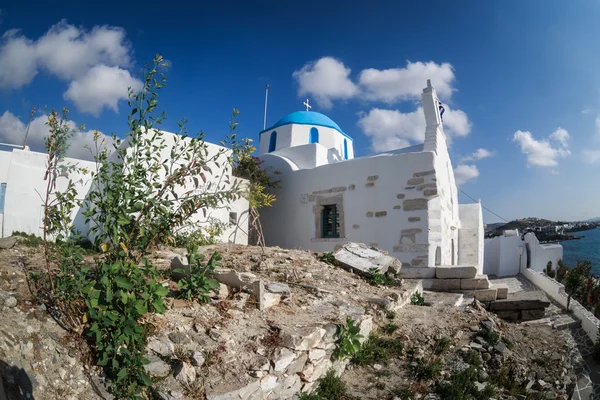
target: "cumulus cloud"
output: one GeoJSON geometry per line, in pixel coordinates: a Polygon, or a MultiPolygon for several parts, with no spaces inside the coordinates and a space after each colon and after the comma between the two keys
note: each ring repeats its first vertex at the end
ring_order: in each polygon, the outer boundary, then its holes
{"type": "Polygon", "coordinates": [[[583,153],[582,153],[584,161],[591,164],[595,164],[600,162],[600,150],[583,150],[583,153]]]}
{"type": "Polygon", "coordinates": [[[495,155],[494,151],[492,151],[482,148],[478,148],[476,151],[469,155],[461,158],[460,162],[470,161],[474,161],[483,159],[491,157],[495,155]]]}
{"type": "Polygon", "coordinates": [[[457,186],[461,186],[471,180],[477,178],[480,174],[478,169],[476,165],[461,164],[454,168],[454,172],[455,180],[457,186]]]}
{"type": "Polygon", "coordinates": [[[513,134],[513,141],[518,143],[523,154],[527,155],[527,166],[554,167],[558,165],[558,159],[567,157],[571,154],[567,141],[571,138],[566,130],[559,128],[546,139],[536,140],[530,132],[526,131],[524,132],[519,130],[513,134]]]}
{"type": "Polygon", "coordinates": [[[299,85],[298,92],[299,96],[310,95],[314,96],[319,104],[325,108],[331,108],[333,100],[340,99],[348,99],[354,96],[358,93],[358,89],[349,77],[351,70],[345,66],[342,62],[331,57],[324,57],[314,62],[310,62],[306,64],[299,70],[293,72],[293,76],[297,81],[299,85]]]}
{"type": "Polygon", "coordinates": [[[141,89],[142,83],[137,79],[132,77],[128,71],[117,67],[110,67],[103,65],[98,65],[89,70],[85,75],[71,82],[63,97],[73,101],[81,112],[86,112],[98,116],[104,107],[109,108],[116,112],[118,111],[118,101],[124,99],[128,99],[128,86],[137,91],[141,89]]]}
{"type": "Polygon", "coordinates": [[[350,77],[351,69],[345,66],[343,62],[331,57],[323,57],[317,60],[307,63],[299,70],[292,72],[299,86],[298,92],[299,96],[312,95],[323,108],[331,108],[333,100],[344,100],[360,96],[365,99],[372,101],[382,101],[388,103],[394,103],[399,101],[420,99],[421,94],[427,79],[431,79],[439,96],[445,99],[449,99],[455,90],[452,85],[455,77],[452,65],[448,63],[438,64],[434,62],[407,62],[406,67],[379,70],[374,68],[362,69],[356,84],[350,77]]]}
{"type": "Polygon", "coordinates": [[[0,88],[17,89],[32,82],[41,70],[69,83],[69,88],[64,97],[74,101],[77,107],[83,111],[98,114],[102,107],[106,106],[116,111],[116,103],[123,98],[122,91],[128,88],[116,88],[122,85],[139,86],[140,82],[123,69],[131,67],[131,46],[126,40],[126,33],[122,28],[107,26],[96,26],[90,32],[69,24],[63,20],[49,29],[45,34],[36,39],[30,39],[17,30],[10,30],[4,33],[0,40],[0,88]],[[103,78],[108,79],[104,83],[108,88],[101,93],[100,106],[90,106],[91,93],[85,96],[80,92],[86,85],[91,85],[94,76],[99,77],[99,70],[104,72],[103,78]]]}
{"type": "MultiPolygon", "coordinates": [[[[22,121],[16,116],[9,111],[5,111],[0,117],[0,142],[15,144],[22,144],[25,137],[26,127],[26,123],[22,121]]],[[[70,139],[70,146],[67,152],[67,156],[70,157],[88,160],[92,160],[92,155],[90,151],[86,146],[93,148],[94,143],[92,130],[86,131],[79,131],[70,139]]],[[[44,139],[49,133],[49,129],[46,123],[48,118],[44,115],[39,116],[32,120],[27,139],[27,144],[33,151],[44,151],[44,139]]],[[[105,138],[107,143],[111,143],[111,138],[101,133],[100,134],[105,138]]],[[[68,121],[69,125],[73,128],[77,126],[74,121],[68,121]]]]}
{"type": "MultiPolygon", "coordinates": [[[[371,140],[371,147],[376,152],[387,151],[404,147],[424,141],[426,125],[422,107],[418,107],[415,111],[406,113],[396,110],[392,110],[376,108],[371,109],[368,113],[362,113],[358,122],[359,127],[371,140]]],[[[445,129],[445,133],[450,136],[464,136],[470,133],[471,125],[466,114],[460,110],[453,110],[446,106],[443,124],[445,129]]]]}
{"type": "Polygon", "coordinates": [[[452,65],[448,63],[437,64],[434,62],[407,62],[406,68],[395,68],[380,70],[371,68],[361,71],[359,79],[359,84],[363,89],[367,98],[391,103],[404,100],[415,100],[420,98],[425,82],[430,78],[439,97],[447,99],[450,98],[454,89],[452,85],[455,78],[452,65]]]}

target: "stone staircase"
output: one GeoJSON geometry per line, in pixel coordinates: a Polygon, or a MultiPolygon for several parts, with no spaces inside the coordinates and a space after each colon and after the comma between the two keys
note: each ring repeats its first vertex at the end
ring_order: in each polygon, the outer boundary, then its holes
{"type": "Polygon", "coordinates": [[[460,293],[464,295],[471,296],[482,302],[489,302],[501,299],[506,299],[508,295],[508,286],[501,284],[492,285],[488,279],[487,275],[478,275],[476,266],[454,266],[418,267],[402,267],[400,271],[404,279],[422,279],[424,290],[455,293],[460,293]]]}

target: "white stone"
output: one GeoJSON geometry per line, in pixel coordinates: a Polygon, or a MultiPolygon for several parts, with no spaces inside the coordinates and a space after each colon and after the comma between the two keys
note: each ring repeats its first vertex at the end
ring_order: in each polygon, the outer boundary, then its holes
{"type": "Polygon", "coordinates": [[[199,367],[203,366],[205,362],[205,358],[203,354],[202,353],[198,351],[194,351],[191,358],[192,364],[197,367],[199,367]]]}
{"type": "Polygon", "coordinates": [[[326,356],[326,351],[322,349],[314,349],[309,351],[309,356],[308,354],[309,359],[311,362],[320,360],[321,359],[326,356]]]}
{"type": "Polygon", "coordinates": [[[186,362],[181,362],[177,367],[174,374],[175,379],[184,385],[189,385],[193,383],[196,379],[196,372],[194,367],[190,364],[186,362]]]}
{"type": "Polygon", "coordinates": [[[261,389],[266,392],[273,390],[278,384],[278,379],[276,376],[272,375],[267,375],[261,379],[261,389]]]}
{"type": "Polygon", "coordinates": [[[172,343],[168,339],[164,338],[160,339],[155,337],[153,337],[148,340],[147,349],[163,357],[171,357],[174,353],[174,347],[172,343]]]}
{"type": "Polygon", "coordinates": [[[436,271],[434,267],[418,267],[402,266],[400,271],[402,278],[407,279],[416,279],[431,278],[435,278],[436,271]]]}
{"type": "Polygon", "coordinates": [[[464,279],[475,278],[478,272],[476,266],[467,266],[449,265],[444,266],[436,266],[436,278],[441,279],[464,279]]]}
{"type": "Polygon", "coordinates": [[[274,358],[274,372],[282,372],[294,361],[296,357],[296,353],[291,351],[286,348],[280,348],[275,351],[274,358]]]}

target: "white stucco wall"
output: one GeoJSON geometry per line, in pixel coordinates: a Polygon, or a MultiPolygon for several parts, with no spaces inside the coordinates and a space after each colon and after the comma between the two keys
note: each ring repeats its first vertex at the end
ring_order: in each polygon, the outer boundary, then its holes
{"type": "MultiPolygon", "coordinates": [[[[44,195],[46,188],[46,183],[43,179],[46,167],[46,154],[28,151],[13,150],[7,172],[7,187],[5,205],[3,236],[8,236],[14,231],[21,231],[37,235],[42,235],[43,215],[43,202],[39,196],[44,195]]],[[[247,244],[248,236],[248,200],[244,197],[216,209],[207,209],[207,219],[201,212],[197,213],[190,219],[190,223],[197,222],[205,226],[209,218],[215,218],[229,226],[219,238],[221,241],[242,244],[247,244]],[[234,213],[237,218],[237,224],[233,225],[229,224],[230,218],[235,215],[229,213],[234,213]]],[[[214,164],[209,165],[214,173],[206,172],[207,182],[200,190],[215,191],[218,183],[223,187],[227,187],[234,183],[234,178],[230,179],[230,184],[225,183],[226,175],[230,175],[231,167],[227,162],[227,149],[219,158],[220,168],[214,164]]],[[[77,173],[69,176],[76,185],[79,198],[84,200],[91,186],[91,180],[89,176],[77,173]]],[[[160,156],[165,160],[165,164],[169,163],[171,146],[177,135],[165,132],[166,148],[162,149],[160,156]]],[[[75,227],[84,234],[88,233],[88,228],[84,223],[82,210],[77,209],[72,213],[75,220],[75,227]]],[[[94,169],[95,164],[91,162],[67,158],[64,163],[75,164],[82,168],[94,169]]],[[[224,149],[220,146],[207,143],[209,158],[224,149]]],[[[193,188],[192,178],[186,185],[178,188],[178,194],[180,195],[193,188]]],[[[68,181],[67,179],[58,179],[56,191],[64,190],[68,181]]],[[[6,168],[1,160],[6,156],[0,152],[0,178],[6,168]]],[[[238,179],[246,187],[247,181],[238,179]]],[[[122,144],[127,147],[127,142],[122,144]]]]}
{"type": "Polygon", "coordinates": [[[458,265],[472,265],[477,267],[479,274],[483,274],[484,254],[484,234],[482,212],[481,204],[459,204],[459,210],[460,222],[461,226],[458,232],[458,265]]]}
{"type": "Polygon", "coordinates": [[[520,236],[500,236],[498,237],[485,239],[484,244],[484,264],[483,273],[489,275],[494,275],[499,277],[508,276],[513,276],[518,274],[521,268],[527,267],[527,255],[525,251],[525,245],[520,236]]]}
{"type": "Polygon", "coordinates": [[[524,236],[525,243],[529,256],[530,260],[528,264],[531,269],[540,272],[544,271],[549,261],[552,262],[553,269],[556,269],[559,260],[561,260],[563,256],[563,247],[559,244],[540,244],[534,233],[529,233],[524,236]]]}

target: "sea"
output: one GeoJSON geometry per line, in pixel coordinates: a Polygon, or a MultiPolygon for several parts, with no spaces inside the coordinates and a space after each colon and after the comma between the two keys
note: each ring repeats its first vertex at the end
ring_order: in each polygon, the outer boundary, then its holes
{"type": "Polygon", "coordinates": [[[577,232],[573,232],[573,235],[582,236],[582,239],[576,240],[570,240],[561,242],[563,249],[563,262],[567,265],[571,266],[576,264],[578,259],[583,260],[589,260],[593,263],[592,272],[595,276],[600,276],[600,228],[595,228],[597,229],[577,232]]]}

